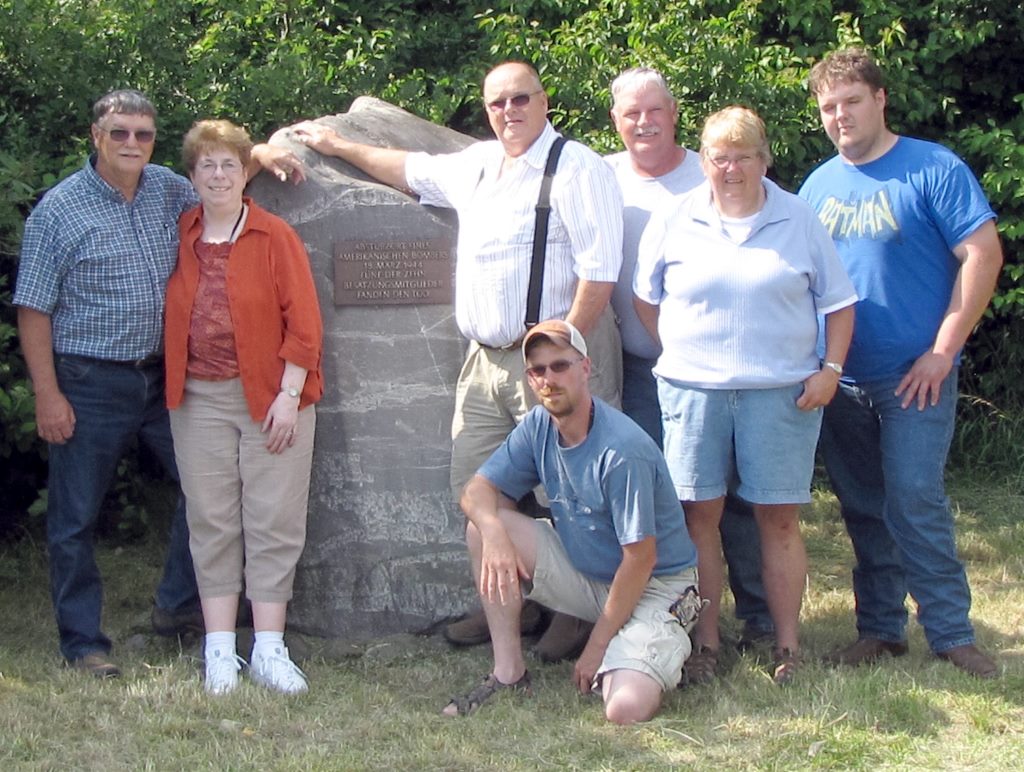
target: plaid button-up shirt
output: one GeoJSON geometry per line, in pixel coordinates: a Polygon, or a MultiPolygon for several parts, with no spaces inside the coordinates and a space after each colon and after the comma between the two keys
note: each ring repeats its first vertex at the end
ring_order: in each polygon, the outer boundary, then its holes
{"type": "Polygon", "coordinates": [[[54,351],[121,362],[142,358],[162,350],[165,286],[178,258],[178,216],[199,202],[189,180],[163,167],[151,164],[144,168],[136,194],[131,203],[97,174],[91,157],[81,169],[48,192],[26,221],[14,303],[52,316],[54,351]]]}

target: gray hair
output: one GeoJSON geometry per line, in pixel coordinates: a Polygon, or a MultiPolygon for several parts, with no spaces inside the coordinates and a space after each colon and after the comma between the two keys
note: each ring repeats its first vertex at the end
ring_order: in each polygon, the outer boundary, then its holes
{"type": "Polygon", "coordinates": [[[96,101],[93,107],[93,122],[97,123],[101,118],[110,113],[130,115],[143,115],[156,119],[156,110],[151,101],[140,91],[129,89],[111,91],[96,101]]]}
{"type": "Polygon", "coordinates": [[[623,92],[629,89],[638,89],[648,86],[653,86],[661,89],[672,104],[676,106],[676,101],[668,87],[663,75],[657,70],[647,67],[637,67],[626,70],[616,77],[611,85],[612,101],[613,110],[618,96],[623,92]]]}

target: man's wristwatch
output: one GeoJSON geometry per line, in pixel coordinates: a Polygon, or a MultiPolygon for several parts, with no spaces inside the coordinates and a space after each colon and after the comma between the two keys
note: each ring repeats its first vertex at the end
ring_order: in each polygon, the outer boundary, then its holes
{"type": "Polygon", "coordinates": [[[844,371],[842,365],[838,363],[829,361],[825,361],[823,364],[823,368],[827,368],[833,370],[837,375],[842,376],[844,371]]]}
{"type": "Polygon", "coordinates": [[[290,386],[281,388],[281,392],[286,394],[292,398],[299,398],[301,393],[300,389],[294,386],[290,386]]]}

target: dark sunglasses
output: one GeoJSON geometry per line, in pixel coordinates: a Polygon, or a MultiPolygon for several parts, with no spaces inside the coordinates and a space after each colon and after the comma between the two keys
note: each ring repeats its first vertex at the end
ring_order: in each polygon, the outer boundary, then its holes
{"type": "Polygon", "coordinates": [[[133,130],[117,128],[118,129],[107,129],[101,126],[97,126],[100,130],[105,132],[109,135],[111,139],[117,142],[124,142],[128,140],[130,136],[134,134],[135,139],[140,143],[147,144],[155,140],[156,130],[133,130]]]}
{"type": "Polygon", "coordinates": [[[583,360],[581,357],[574,360],[557,360],[547,365],[539,365],[527,367],[525,371],[528,376],[532,378],[536,379],[543,378],[549,368],[553,373],[558,374],[566,372],[570,367],[583,360]]]}
{"type": "Polygon", "coordinates": [[[529,93],[523,93],[514,95],[510,97],[496,99],[488,103],[489,109],[493,112],[499,112],[505,110],[510,103],[513,107],[520,108],[525,107],[530,101],[533,95],[540,93],[540,90],[529,93]]]}

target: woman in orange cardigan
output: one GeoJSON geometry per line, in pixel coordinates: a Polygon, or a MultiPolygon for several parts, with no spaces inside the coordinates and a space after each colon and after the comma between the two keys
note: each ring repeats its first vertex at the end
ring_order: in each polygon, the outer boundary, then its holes
{"type": "Polygon", "coordinates": [[[291,661],[283,640],[287,603],[291,598],[295,567],[304,545],[316,402],[322,396],[322,323],[308,257],[299,236],[284,222],[243,197],[252,142],[245,130],[226,121],[200,121],[186,134],[182,157],[202,204],[181,216],[179,261],[167,287],[165,336],[166,386],[176,458],[186,498],[191,547],[205,623],[205,688],[209,694],[224,694],[236,688],[243,660],[235,653],[235,623],[244,572],[246,594],[252,604],[255,640],[248,671],[254,682],[286,694],[302,693],[309,687],[302,671],[291,661]]]}

